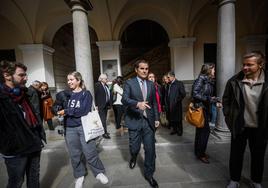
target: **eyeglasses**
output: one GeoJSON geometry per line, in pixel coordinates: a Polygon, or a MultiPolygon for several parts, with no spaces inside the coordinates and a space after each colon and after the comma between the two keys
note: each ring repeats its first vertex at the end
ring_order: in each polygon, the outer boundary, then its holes
{"type": "Polygon", "coordinates": [[[28,75],[25,73],[21,73],[17,75],[21,77],[26,77],[28,75]]]}

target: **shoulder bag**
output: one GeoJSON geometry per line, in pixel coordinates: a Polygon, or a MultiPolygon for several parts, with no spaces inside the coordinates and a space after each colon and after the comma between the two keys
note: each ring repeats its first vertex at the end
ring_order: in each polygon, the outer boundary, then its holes
{"type": "Polygon", "coordinates": [[[185,120],[189,123],[197,128],[203,128],[204,126],[205,121],[204,114],[202,106],[200,106],[196,107],[193,102],[191,102],[188,107],[188,109],[185,116],[185,120]]]}
{"type": "Polygon", "coordinates": [[[81,120],[83,129],[86,142],[87,142],[100,136],[104,134],[104,129],[98,112],[94,103],[93,101],[92,107],[92,111],[90,112],[86,115],[81,117],[81,120]]]}

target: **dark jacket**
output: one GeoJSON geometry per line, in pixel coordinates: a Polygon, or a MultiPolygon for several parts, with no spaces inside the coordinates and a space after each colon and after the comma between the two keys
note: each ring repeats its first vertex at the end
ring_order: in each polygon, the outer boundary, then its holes
{"type": "MultiPolygon", "coordinates": [[[[126,109],[125,120],[127,127],[132,130],[137,130],[141,128],[143,115],[143,111],[138,109],[137,106],[136,108],[138,102],[140,102],[144,101],[142,93],[141,88],[136,77],[129,80],[127,80],[124,86],[124,90],[122,100],[122,102],[126,109]]],[[[147,94],[146,101],[148,101],[148,105],[152,108],[146,110],[147,118],[152,129],[155,130],[155,121],[159,121],[159,114],[157,108],[157,104],[155,94],[155,88],[153,82],[147,80],[146,82],[147,86],[147,94]]]]}
{"type": "Polygon", "coordinates": [[[54,115],[57,115],[57,112],[61,110],[66,109],[68,104],[68,100],[69,100],[71,95],[71,91],[69,90],[65,90],[58,92],[56,95],[56,99],[52,107],[52,111],[54,115]]]}
{"type": "Polygon", "coordinates": [[[36,89],[32,86],[28,87],[27,93],[29,100],[30,101],[32,106],[33,106],[35,113],[39,120],[40,121],[42,121],[43,117],[42,108],[41,93],[36,89]]]}
{"type": "Polygon", "coordinates": [[[197,79],[194,81],[192,89],[192,96],[194,103],[202,103],[202,106],[206,108],[204,109],[209,109],[211,103],[216,102],[217,102],[216,99],[212,99],[212,98],[214,94],[214,86],[215,82],[212,79],[205,75],[199,75],[197,79]]]}
{"type": "Polygon", "coordinates": [[[186,94],[183,82],[179,81],[176,79],[174,82],[169,85],[169,89],[167,101],[168,105],[170,120],[171,121],[177,122],[182,120],[182,101],[186,95],[186,94]]]}
{"type": "MultiPolygon", "coordinates": [[[[231,132],[233,137],[237,137],[235,136],[239,134],[244,130],[245,119],[244,121],[244,110],[245,106],[242,91],[243,85],[242,81],[244,77],[244,73],[241,71],[230,79],[228,81],[226,85],[223,97],[223,111],[225,118],[226,123],[231,132]]],[[[264,135],[267,140],[268,136],[268,77],[266,73],[265,78],[265,83],[264,83],[260,97],[257,113],[258,125],[259,132],[264,135]]]]}
{"type": "Polygon", "coordinates": [[[45,133],[42,125],[39,125],[35,128],[29,128],[29,127],[18,104],[14,103],[12,99],[7,95],[0,91],[0,131],[0,153],[7,155],[21,155],[28,154],[33,152],[40,151],[43,145],[41,139],[45,141],[45,133]]]}
{"type": "MultiPolygon", "coordinates": [[[[101,82],[100,81],[95,84],[95,101],[96,105],[99,109],[103,109],[112,105],[110,100],[107,103],[106,100],[106,93],[104,88],[101,82]]],[[[110,99],[111,99],[111,92],[109,98],[110,99]]]]}

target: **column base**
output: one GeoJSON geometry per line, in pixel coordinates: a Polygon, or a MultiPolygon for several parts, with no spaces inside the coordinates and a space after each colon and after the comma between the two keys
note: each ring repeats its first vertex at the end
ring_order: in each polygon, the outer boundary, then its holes
{"type": "Polygon", "coordinates": [[[215,139],[216,137],[216,142],[225,143],[230,143],[231,139],[231,134],[229,130],[230,129],[218,128],[220,127],[215,127],[215,128],[212,132],[211,130],[211,134],[215,139]]]}

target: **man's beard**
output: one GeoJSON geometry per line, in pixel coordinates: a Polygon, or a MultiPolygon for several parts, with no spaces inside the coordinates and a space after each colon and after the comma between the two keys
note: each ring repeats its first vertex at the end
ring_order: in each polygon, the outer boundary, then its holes
{"type": "Polygon", "coordinates": [[[25,88],[26,86],[26,80],[21,82],[17,82],[12,76],[12,80],[14,87],[25,88]]]}

